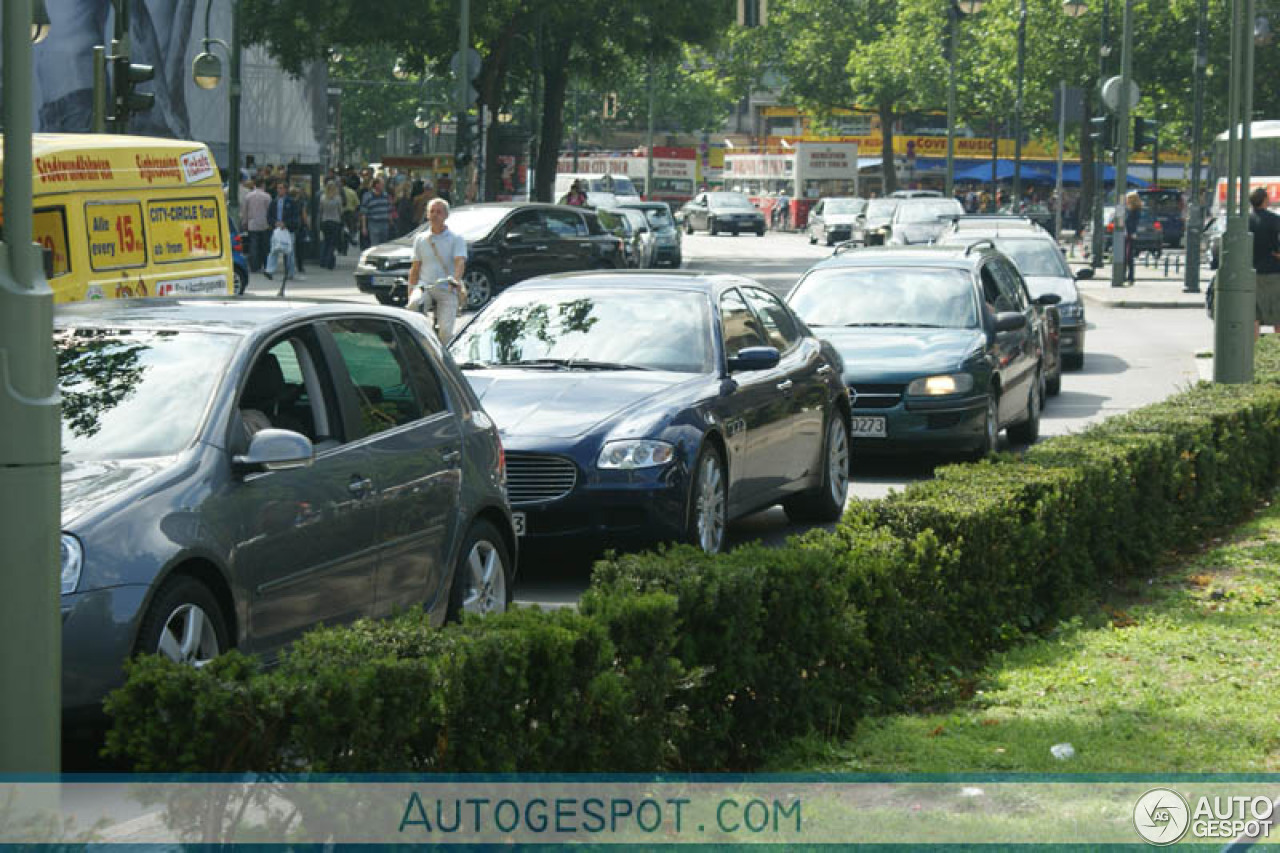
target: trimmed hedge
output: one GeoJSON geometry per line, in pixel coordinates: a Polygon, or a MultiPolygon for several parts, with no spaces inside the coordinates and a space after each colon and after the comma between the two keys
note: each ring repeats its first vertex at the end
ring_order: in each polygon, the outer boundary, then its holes
{"type": "Polygon", "coordinates": [[[420,613],[307,634],[270,670],[234,652],[197,671],[150,655],[129,663],[127,684],[110,697],[107,751],[146,771],[480,772],[710,770],[752,768],[783,740],[805,733],[848,734],[862,716],[898,707],[913,686],[944,672],[975,665],[991,652],[1070,614],[1102,584],[1145,574],[1167,550],[1188,545],[1246,513],[1276,485],[1280,464],[1280,348],[1270,336],[1259,344],[1255,385],[1198,387],[1070,436],[1045,440],[1023,454],[939,469],[935,477],[882,500],[856,502],[833,531],[814,530],[775,550],[751,544],[713,559],[687,546],[612,557],[598,563],[579,612],[524,610],[434,631],[420,613]]]}

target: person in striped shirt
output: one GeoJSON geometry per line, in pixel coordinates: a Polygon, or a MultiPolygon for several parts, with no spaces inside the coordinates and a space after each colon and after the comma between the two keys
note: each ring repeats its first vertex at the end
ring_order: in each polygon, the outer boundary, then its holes
{"type": "Polygon", "coordinates": [[[382,178],[375,178],[369,191],[365,193],[360,205],[361,225],[362,233],[368,236],[369,245],[374,246],[389,240],[391,212],[391,200],[385,192],[382,178]]]}

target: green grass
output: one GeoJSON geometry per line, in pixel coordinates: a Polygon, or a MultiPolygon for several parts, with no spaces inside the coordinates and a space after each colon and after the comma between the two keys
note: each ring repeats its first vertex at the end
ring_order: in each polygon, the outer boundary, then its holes
{"type": "Polygon", "coordinates": [[[925,711],[867,720],[852,739],[835,743],[815,736],[794,744],[770,764],[774,771],[927,773],[1006,772],[1160,773],[1165,772],[1280,772],[1280,556],[1280,506],[1267,506],[1252,520],[1200,551],[1154,570],[1150,578],[1097,602],[1090,614],[1059,626],[1049,635],[995,657],[983,671],[938,687],[925,711]],[[1054,759],[1049,747],[1064,742],[1074,746],[1074,759],[1054,759]]]}

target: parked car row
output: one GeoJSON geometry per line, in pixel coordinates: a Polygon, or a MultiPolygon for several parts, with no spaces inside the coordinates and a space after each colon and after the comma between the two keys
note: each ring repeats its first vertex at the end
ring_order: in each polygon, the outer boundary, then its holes
{"type": "MultiPolygon", "coordinates": [[[[1015,443],[1034,442],[1053,369],[1046,326],[1070,294],[1066,284],[1040,282],[1038,246],[1011,224],[979,243],[954,224],[955,245],[841,251],[807,271],[784,301],[747,277],[712,273],[621,271],[624,247],[600,225],[606,215],[552,205],[478,205],[456,211],[457,228],[472,238],[474,266],[510,283],[522,252],[560,238],[606,269],[533,275],[487,299],[444,351],[422,315],[383,307],[252,299],[115,301],[62,307],[55,318],[64,430],[62,585],[65,707],[90,713],[122,678],[122,662],[134,653],[159,653],[198,666],[231,647],[270,658],[316,623],[339,624],[421,604],[432,622],[505,609],[511,597],[521,542],[592,540],[629,545],[676,539],[718,553],[731,520],[778,503],[796,521],[833,521],[846,505],[852,453],[933,450],[977,456],[992,452],[1003,429],[1015,443]]],[[[386,297],[382,279],[400,273],[400,241],[366,252],[361,274],[386,297]]],[[[610,215],[657,233],[667,219],[642,204],[610,215]]]]}

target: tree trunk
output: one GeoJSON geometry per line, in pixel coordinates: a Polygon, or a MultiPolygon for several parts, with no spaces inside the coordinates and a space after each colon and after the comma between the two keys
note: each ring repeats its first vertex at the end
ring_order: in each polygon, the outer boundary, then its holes
{"type": "Polygon", "coordinates": [[[563,113],[568,82],[567,64],[570,45],[567,41],[556,41],[548,45],[549,49],[543,59],[543,104],[535,180],[535,199],[541,201],[554,201],[553,194],[557,166],[564,128],[563,113]]]}
{"type": "Polygon", "coordinates": [[[486,128],[483,198],[487,201],[495,201],[500,183],[501,171],[498,166],[500,127],[497,117],[502,105],[502,98],[509,67],[510,53],[515,33],[514,26],[507,26],[500,34],[490,53],[481,81],[482,89],[480,96],[482,104],[488,106],[491,112],[491,120],[486,128]]]}
{"type": "Polygon", "coordinates": [[[883,196],[887,197],[897,189],[896,174],[896,159],[894,153],[894,123],[896,116],[892,103],[881,103],[878,110],[881,125],[882,151],[883,196]]]}
{"type": "Polygon", "coordinates": [[[1094,107],[1093,98],[1093,85],[1084,88],[1080,137],[1081,193],[1078,208],[1077,234],[1083,230],[1086,222],[1090,221],[1092,215],[1093,201],[1097,192],[1095,158],[1096,154],[1094,142],[1091,135],[1092,128],[1090,122],[1094,107]]]}
{"type": "Polygon", "coordinates": [[[993,116],[991,120],[991,164],[992,168],[991,175],[991,198],[989,212],[995,212],[1000,209],[999,200],[1000,191],[999,186],[998,171],[1000,128],[997,118],[993,116]]]}

